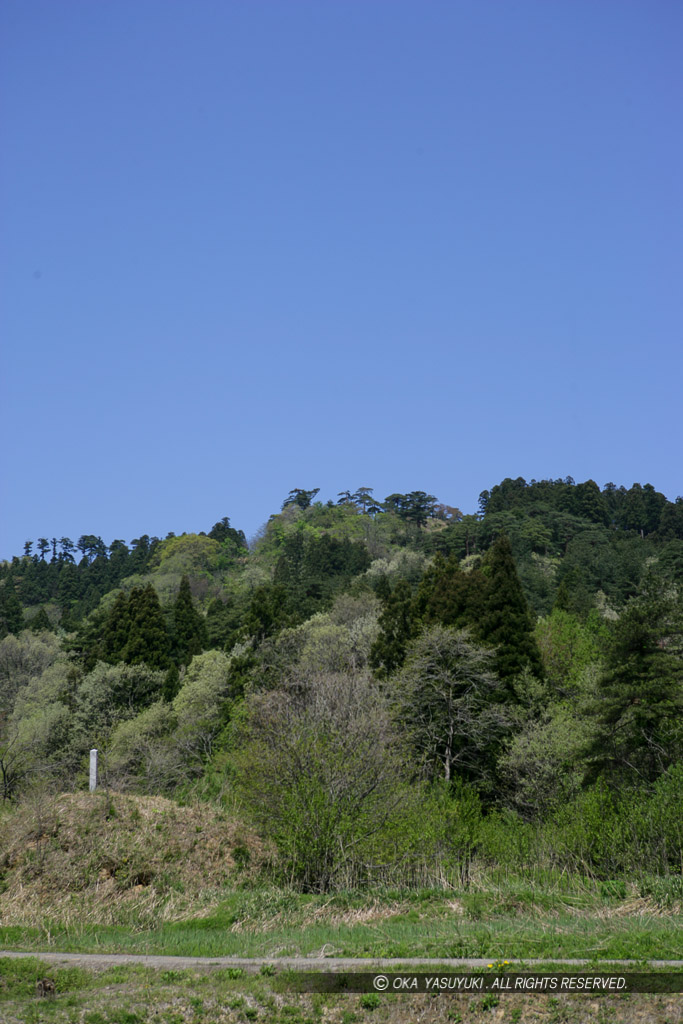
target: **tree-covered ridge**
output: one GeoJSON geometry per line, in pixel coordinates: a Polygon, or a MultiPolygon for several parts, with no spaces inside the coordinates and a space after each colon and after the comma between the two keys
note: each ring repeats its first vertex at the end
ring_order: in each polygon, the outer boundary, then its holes
{"type": "Polygon", "coordinates": [[[52,621],[63,618],[66,629],[96,608],[103,597],[130,578],[176,576],[170,587],[177,590],[182,575],[227,576],[244,557],[254,566],[264,566],[270,580],[276,559],[284,555],[280,575],[288,575],[284,565],[288,555],[276,549],[296,523],[301,531],[362,544],[371,561],[401,547],[432,555],[437,552],[463,559],[484,554],[499,534],[508,534],[522,584],[536,611],[549,610],[561,585],[573,592],[574,605],[587,602],[587,596],[600,590],[618,603],[629,596],[647,558],[656,556],[676,573],[682,565],[683,498],[670,502],[650,484],[635,484],[629,489],[609,483],[601,491],[593,481],[576,484],[571,478],[530,482],[508,479],[480,495],[480,512],[468,515],[422,491],[390,495],[378,502],[369,486],[339,493],[335,501],[315,501],[319,489],[294,488],[283,502],[281,513],[272,517],[259,544],[248,554],[245,536],[225,517],[208,532],[161,539],[145,534],[129,543],[117,539],[107,546],[99,535],[83,535],[75,543],[67,537],[27,541],[22,555],[0,565],[0,630],[17,629],[18,605],[29,609],[49,604],[52,621]],[[633,543],[637,537],[650,545],[633,543]]]}
{"type": "Polygon", "coordinates": [[[9,800],[38,777],[79,786],[91,745],[101,749],[109,784],[124,789],[168,794],[192,785],[209,794],[229,789],[279,847],[283,871],[309,888],[330,887],[352,871],[397,870],[425,852],[418,807],[429,808],[433,864],[490,849],[491,828],[510,831],[519,852],[541,834],[560,863],[590,862],[597,871],[622,870],[645,855],[667,872],[680,860],[680,842],[667,824],[682,809],[672,796],[683,753],[683,502],[670,503],[650,487],[598,489],[594,483],[504,481],[482,498],[480,513],[468,515],[420,490],[376,501],[368,486],[319,502],[317,489],[294,488],[249,548],[226,517],[208,532],[106,545],[93,535],[74,545],[41,543],[0,568],[0,781],[9,800]],[[627,793],[645,809],[640,838],[622,828],[627,793]],[[590,806],[599,843],[571,830],[590,806]],[[371,799],[367,760],[380,787],[371,799]],[[650,509],[647,523],[633,508],[650,509]]]}

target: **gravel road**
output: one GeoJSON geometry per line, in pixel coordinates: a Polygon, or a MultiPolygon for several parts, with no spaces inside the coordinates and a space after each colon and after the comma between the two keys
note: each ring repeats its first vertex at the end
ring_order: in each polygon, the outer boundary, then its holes
{"type": "MultiPolygon", "coordinates": [[[[87,967],[96,970],[122,964],[134,964],[163,969],[213,969],[240,968],[249,973],[257,973],[265,964],[280,969],[300,970],[349,971],[401,970],[407,968],[459,970],[486,967],[492,959],[358,958],[307,957],[257,958],[222,957],[197,957],[121,954],[97,954],[46,952],[0,951],[0,958],[19,958],[34,957],[51,964],[87,967]]],[[[548,958],[544,960],[509,960],[510,968],[523,964],[525,970],[532,970],[539,965],[548,963],[579,968],[590,964],[595,971],[597,962],[583,959],[565,959],[555,960],[548,958]]],[[[647,968],[683,968],[683,960],[652,960],[648,961],[608,960],[610,966],[631,967],[642,971],[647,968]]]]}

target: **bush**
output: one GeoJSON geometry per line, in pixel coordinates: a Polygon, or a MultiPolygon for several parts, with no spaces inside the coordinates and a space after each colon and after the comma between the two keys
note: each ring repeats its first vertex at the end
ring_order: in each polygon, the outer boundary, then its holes
{"type": "Polygon", "coordinates": [[[276,843],[282,875],[305,891],[326,891],[338,883],[345,870],[361,859],[370,839],[385,825],[400,792],[401,767],[387,704],[376,683],[367,675],[341,676],[331,674],[292,682],[287,688],[250,695],[238,734],[238,748],[234,759],[237,787],[264,833],[276,843]]]}

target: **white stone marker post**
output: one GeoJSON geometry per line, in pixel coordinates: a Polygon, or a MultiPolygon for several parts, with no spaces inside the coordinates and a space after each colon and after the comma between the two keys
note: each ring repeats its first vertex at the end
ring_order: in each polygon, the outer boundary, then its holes
{"type": "Polygon", "coordinates": [[[90,749],[90,763],[89,786],[91,792],[95,790],[97,786],[97,757],[98,753],[97,749],[90,749]]]}

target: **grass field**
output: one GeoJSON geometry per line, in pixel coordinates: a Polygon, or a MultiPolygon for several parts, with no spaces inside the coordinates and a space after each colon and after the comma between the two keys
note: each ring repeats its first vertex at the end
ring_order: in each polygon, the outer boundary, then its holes
{"type": "Polygon", "coordinates": [[[289,956],[484,957],[534,959],[572,958],[605,959],[676,959],[683,948],[683,930],[679,902],[637,894],[637,886],[590,887],[580,880],[553,891],[517,878],[499,882],[481,877],[481,888],[450,892],[441,890],[307,895],[276,888],[252,886],[229,891],[211,908],[181,920],[149,922],[147,915],[136,921],[133,907],[128,907],[129,921],[117,924],[96,924],[76,915],[77,903],[58,917],[28,914],[22,923],[0,926],[0,945],[6,949],[54,949],[85,952],[125,952],[207,956],[289,956]]]}
{"type": "MultiPolygon", "coordinates": [[[[62,796],[47,806],[39,801],[13,808],[0,822],[0,948],[18,950],[256,957],[311,956],[488,958],[492,961],[589,959],[596,969],[611,960],[678,959],[683,949],[681,910],[683,887],[680,876],[603,880],[540,868],[512,871],[473,863],[464,883],[429,889],[379,887],[331,894],[304,894],[268,882],[268,850],[240,823],[206,805],[183,807],[163,798],[62,796]]],[[[300,994],[288,987],[285,973],[247,975],[236,969],[165,971],[132,966],[96,971],[70,967],[50,968],[36,960],[0,960],[0,1021],[4,1024],[241,1024],[252,1021],[276,1024],[394,1024],[543,1022],[551,1024],[682,1024],[682,996],[505,994],[461,995],[300,994]],[[37,998],[36,981],[45,975],[55,979],[56,998],[37,998]]]]}
{"type": "Polygon", "coordinates": [[[676,995],[600,995],[492,994],[380,995],[375,993],[332,995],[294,993],[286,974],[248,975],[237,969],[203,972],[187,970],[162,971],[126,965],[97,972],[75,968],[48,969],[34,958],[20,961],[0,959],[0,1018],[4,1024],[204,1024],[357,1024],[412,1024],[419,1021],[423,1024],[479,1024],[501,1022],[512,1024],[652,1024],[678,1024],[682,1019],[683,997],[676,995]],[[55,982],[56,998],[43,999],[36,997],[36,981],[47,975],[55,982]]]}

